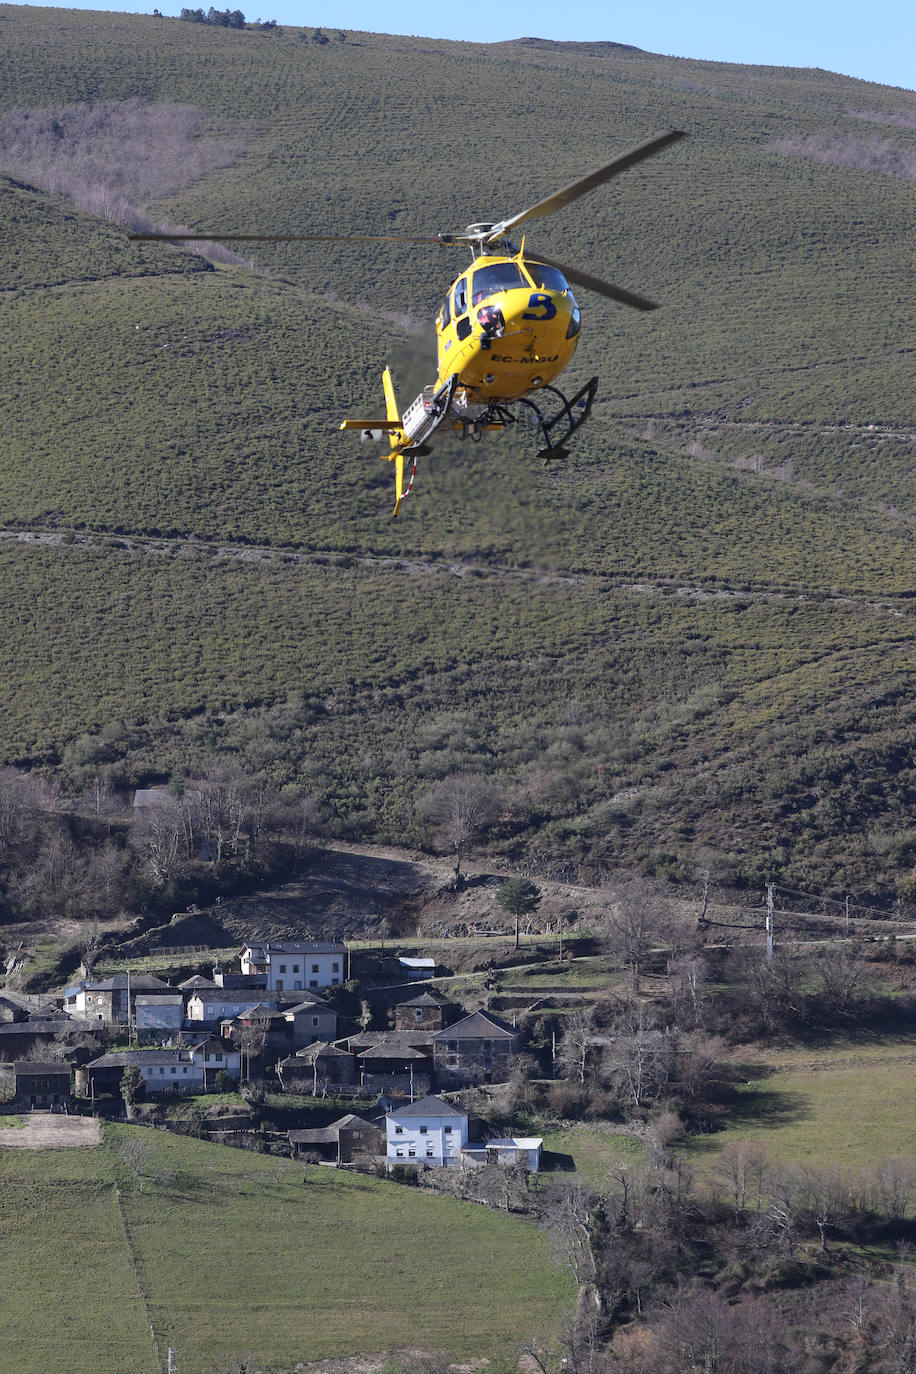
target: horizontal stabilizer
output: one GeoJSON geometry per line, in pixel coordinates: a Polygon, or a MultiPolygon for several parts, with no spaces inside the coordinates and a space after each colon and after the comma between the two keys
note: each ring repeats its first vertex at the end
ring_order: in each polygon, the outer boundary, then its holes
{"type": "Polygon", "coordinates": [[[350,419],[344,420],[338,427],[342,430],[359,430],[385,432],[401,428],[399,420],[379,419],[374,418],[369,420],[350,419]]]}

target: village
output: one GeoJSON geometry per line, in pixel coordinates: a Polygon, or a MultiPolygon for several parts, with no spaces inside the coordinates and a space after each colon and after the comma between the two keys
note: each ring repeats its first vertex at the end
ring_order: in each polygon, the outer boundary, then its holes
{"type": "MultiPolygon", "coordinates": [[[[112,1114],[138,1121],[137,1103],[230,1092],[243,1085],[256,1095],[267,1083],[283,1094],[322,1101],[350,1100],[353,1109],[330,1122],[319,1106],[315,1121],[285,1131],[288,1153],[322,1163],[379,1170],[469,1169],[504,1163],[535,1173],[540,1169],[542,1138],[523,1135],[474,1135],[467,1111],[447,1098],[463,1089],[507,1081],[519,1059],[524,1035],[514,1024],[485,1009],[468,1010],[432,988],[435,961],[428,957],[396,956],[401,983],[373,990],[373,1019],[390,1023],[383,1029],[369,1029],[342,1009],[354,1001],[348,971],[351,955],[344,941],[252,939],[243,944],[231,968],[216,962],[209,977],[199,972],[174,985],[149,973],[118,973],[99,980],[83,976],[57,997],[39,999],[9,991],[0,992],[0,1060],[11,1068],[12,1093],[0,1111],[112,1114]],[[100,1039],[112,1046],[94,1054],[100,1039]]],[[[251,1132],[228,1121],[211,1132],[222,1143],[251,1145],[251,1132]]],[[[275,1132],[271,1148],[284,1147],[275,1132]]]]}

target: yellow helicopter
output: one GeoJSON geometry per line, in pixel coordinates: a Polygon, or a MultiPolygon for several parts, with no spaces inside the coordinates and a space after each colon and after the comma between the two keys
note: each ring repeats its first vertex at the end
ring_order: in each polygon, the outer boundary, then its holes
{"type": "Polygon", "coordinates": [[[473,264],[454,281],[436,318],[438,377],[401,414],[389,367],[382,373],[387,416],[383,419],[346,419],[339,428],[359,431],[363,437],[389,441],[384,457],[396,464],[395,516],[413,486],[418,458],[430,452],[429,439],[443,426],[477,442],[487,430],[502,430],[526,414],[536,424],[543,443],[538,455],[546,462],[569,456],[565,444],[589,417],[597,390],[598,378],[593,377],[570,399],[552,383],[570,363],[578,342],[581,318],[570,282],[642,311],[657,309],[654,301],[524,249],[510,242],[509,233],[527,221],[553,214],[617,175],[686,136],[682,130],[670,130],[656,136],[532,206],[497,223],[473,223],[460,233],[429,236],[378,235],[146,233],[128,235],[133,240],[248,242],[351,241],[391,241],[469,246],[473,264]],[[413,465],[405,486],[405,458],[413,465]],[[539,394],[550,395],[549,410],[539,394]]]}

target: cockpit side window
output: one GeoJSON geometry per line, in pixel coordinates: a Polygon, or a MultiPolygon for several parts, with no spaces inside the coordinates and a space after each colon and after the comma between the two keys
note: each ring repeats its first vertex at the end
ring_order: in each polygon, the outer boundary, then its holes
{"type": "Polygon", "coordinates": [[[558,269],[540,262],[525,260],[525,266],[536,285],[543,289],[559,293],[568,292],[568,284],[562,273],[558,269]]]}
{"type": "Polygon", "coordinates": [[[447,327],[451,319],[450,308],[450,297],[447,296],[441,308],[439,319],[440,328],[443,329],[447,327]]]}
{"type": "Polygon", "coordinates": [[[492,294],[514,289],[524,288],[528,285],[516,264],[511,262],[495,264],[475,270],[473,277],[473,291],[472,302],[475,306],[492,294]]]}
{"type": "Polygon", "coordinates": [[[454,290],[454,315],[456,319],[466,313],[468,304],[467,301],[467,278],[462,278],[456,284],[454,290]]]}

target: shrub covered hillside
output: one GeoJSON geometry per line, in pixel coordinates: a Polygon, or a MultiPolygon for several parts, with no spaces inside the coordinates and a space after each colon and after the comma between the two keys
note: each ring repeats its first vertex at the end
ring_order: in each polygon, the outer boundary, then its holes
{"type": "Polygon", "coordinates": [[[332,834],[429,842],[429,797],[456,775],[481,779],[497,799],[496,820],[479,838],[532,869],[587,876],[625,865],[685,882],[706,869],[725,882],[777,881],[891,901],[910,895],[916,843],[912,822],[913,352],[908,309],[916,116],[914,94],[823,73],[686,61],[610,46],[525,40],[488,46],[349,32],[316,43],[312,30],[235,28],[169,19],[0,5],[0,235],[4,289],[0,385],[5,421],[0,460],[0,762],[53,772],[64,792],[104,769],[117,786],[203,772],[222,762],[312,797],[332,834]],[[466,250],[385,243],[253,244],[244,255],[127,242],[126,223],[284,234],[429,234],[512,213],[666,126],[691,137],[528,232],[528,245],[658,299],[664,308],[646,317],[582,292],[583,336],[568,382],[600,375],[598,410],[563,469],[539,467],[530,433],[437,446],[397,522],[388,465],[337,429],[341,417],[380,409],[380,371],[390,361],[405,402],[432,376],[431,320],[466,250]]]}

